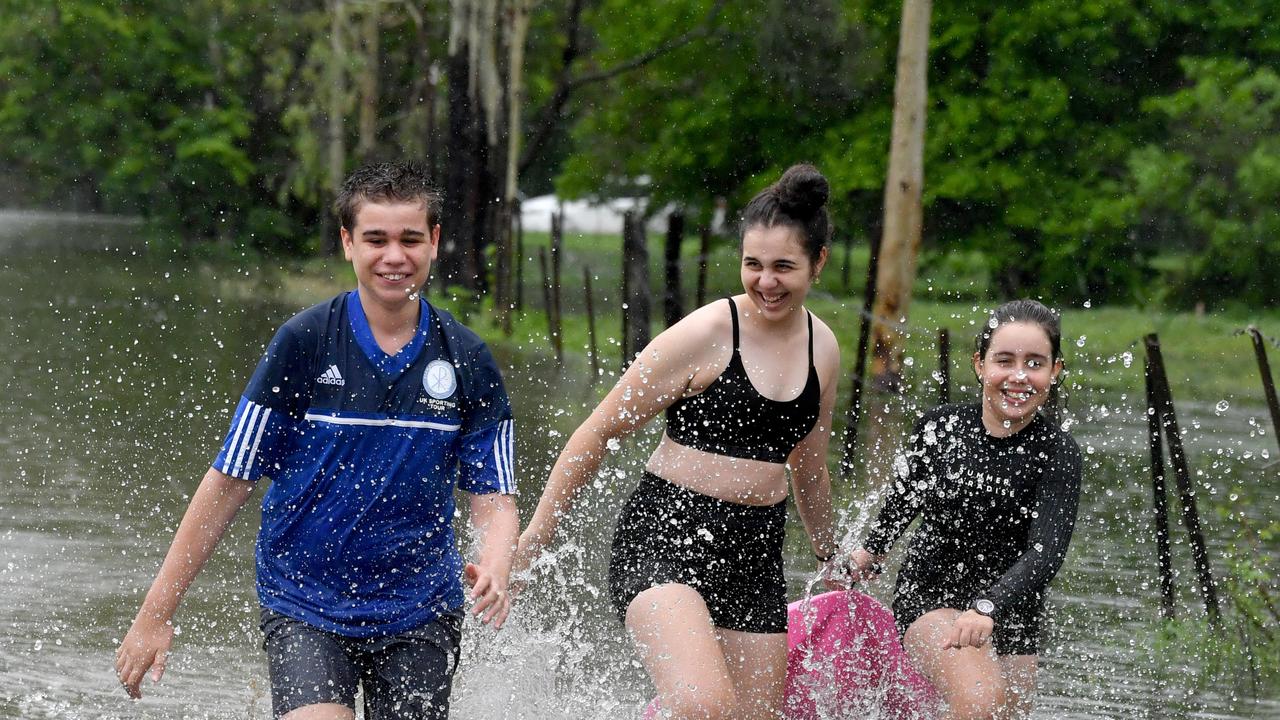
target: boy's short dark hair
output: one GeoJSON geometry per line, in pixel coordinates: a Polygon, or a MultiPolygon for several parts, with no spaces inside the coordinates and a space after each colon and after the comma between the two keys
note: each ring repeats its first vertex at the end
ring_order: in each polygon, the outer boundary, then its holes
{"type": "Polygon", "coordinates": [[[422,202],[425,206],[428,228],[438,224],[442,201],[441,194],[429,183],[425,168],[414,162],[382,162],[363,166],[352,173],[345,179],[334,202],[333,209],[342,227],[350,231],[354,228],[355,218],[362,204],[367,201],[386,202],[422,202]]]}

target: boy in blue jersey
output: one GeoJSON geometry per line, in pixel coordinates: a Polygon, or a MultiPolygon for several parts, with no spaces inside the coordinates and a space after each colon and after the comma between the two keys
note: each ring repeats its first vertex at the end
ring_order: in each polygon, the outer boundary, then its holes
{"type": "Polygon", "coordinates": [[[440,198],[414,165],[389,163],[363,167],[346,180],[335,205],[345,254],[356,272],[357,289],[297,314],[277,331],[240,400],[224,445],[193,497],[157,577],[117,653],[116,672],[129,695],[137,699],[147,670],[159,681],[173,636],[172,618],[181,599],[260,476],[269,477],[256,549],[257,583],[275,716],[291,720],[354,718],[356,687],[363,686],[366,718],[445,718],[457,659],[466,579],[475,615],[499,628],[511,607],[506,590],[517,534],[511,410],[499,372],[484,342],[447,313],[426,303],[422,293],[438,248],[440,198]],[[479,558],[464,565],[452,531],[455,486],[469,492],[472,523],[480,533],[479,558]]]}

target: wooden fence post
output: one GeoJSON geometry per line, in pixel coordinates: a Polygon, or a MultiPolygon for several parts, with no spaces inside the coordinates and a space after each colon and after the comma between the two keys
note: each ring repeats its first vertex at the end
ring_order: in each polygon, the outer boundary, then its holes
{"type": "Polygon", "coordinates": [[[589,353],[592,371],[592,383],[596,382],[600,374],[598,350],[596,331],[591,271],[589,267],[583,266],[583,273],[585,300],[585,304],[588,326],[589,353]]]}
{"type": "Polygon", "coordinates": [[[549,338],[552,344],[558,366],[563,365],[563,355],[562,340],[555,322],[551,292],[551,274],[548,259],[547,247],[538,247],[539,262],[543,279],[543,300],[547,321],[549,338]]]}
{"type": "Polygon", "coordinates": [[[668,226],[664,251],[665,290],[664,295],[664,316],[666,328],[672,326],[683,317],[683,303],[680,279],[680,253],[684,232],[684,215],[677,210],[668,216],[668,226]]]}
{"type": "Polygon", "coordinates": [[[623,329],[623,368],[627,367],[635,356],[647,345],[650,339],[650,290],[648,256],[642,219],[633,211],[628,211],[624,216],[623,251],[623,329]]]}
{"type": "Polygon", "coordinates": [[[1182,517],[1191,541],[1193,558],[1197,571],[1200,588],[1208,616],[1215,625],[1220,624],[1220,611],[1206,546],[1200,526],[1194,491],[1178,425],[1158,338],[1154,332],[1145,336],[1144,341],[1155,387],[1160,418],[1169,449],[1170,460],[1173,467],[1182,506],[1182,517]]]}
{"type": "Polygon", "coordinates": [[[841,478],[848,479],[852,475],[854,449],[856,445],[861,413],[861,401],[865,383],[865,371],[871,327],[872,309],[876,291],[881,233],[873,231],[869,234],[870,252],[860,323],[859,342],[853,373],[850,405],[846,415],[846,425],[839,469],[841,478]]]}
{"type": "Polygon", "coordinates": [[[707,279],[710,243],[712,231],[710,219],[700,230],[700,248],[698,258],[698,267],[696,297],[696,307],[701,307],[706,304],[707,279]]]}
{"type": "Polygon", "coordinates": [[[951,399],[950,386],[950,337],[948,328],[941,328],[938,332],[938,347],[939,357],[938,380],[938,405],[944,405],[950,403],[951,399]]]}
{"type": "Polygon", "coordinates": [[[1260,371],[1264,392],[1272,421],[1273,435],[1276,435],[1277,442],[1280,442],[1280,402],[1277,398],[1277,394],[1271,372],[1263,339],[1257,327],[1250,325],[1247,330],[1251,337],[1260,371]]]}
{"type": "Polygon", "coordinates": [[[526,259],[524,255],[524,239],[521,201],[517,198],[514,212],[515,234],[515,307],[517,313],[523,312],[524,282],[524,268],[526,259]]]}
{"type": "Polygon", "coordinates": [[[1162,615],[1166,620],[1175,618],[1174,599],[1174,589],[1169,536],[1165,474],[1159,404],[1151,361],[1148,356],[1144,365],[1144,375],[1146,391],[1149,445],[1150,449],[1153,500],[1154,524],[1162,603],[1162,615]]]}
{"type": "Polygon", "coordinates": [[[551,304],[557,341],[558,353],[562,350],[563,323],[562,318],[561,268],[563,252],[564,214],[560,212],[552,215],[552,231],[550,240],[551,290],[551,304]]]}

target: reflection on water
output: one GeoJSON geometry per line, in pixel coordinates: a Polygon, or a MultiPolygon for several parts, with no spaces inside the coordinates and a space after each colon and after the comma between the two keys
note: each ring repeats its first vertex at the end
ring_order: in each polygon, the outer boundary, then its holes
{"type": "MultiPolygon", "coordinates": [[[[136,704],[124,699],[111,670],[113,649],[137,609],[193,487],[218,447],[238,393],[275,326],[298,309],[242,291],[228,297],[218,273],[128,252],[30,259],[0,254],[0,341],[9,350],[0,371],[5,400],[0,413],[0,570],[0,718],[268,718],[269,694],[255,619],[252,547],[257,505],[248,505],[182,606],[179,635],[165,680],[136,704]]],[[[1045,650],[1037,718],[1280,717],[1280,702],[1254,702],[1237,678],[1185,679],[1197,671],[1152,658],[1149,641],[1159,609],[1149,528],[1144,418],[1138,408],[1121,405],[1080,412],[1074,431],[1087,456],[1085,495],[1075,543],[1049,602],[1054,616],[1045,650]]],[[[455,718],[612,718],[633,716],[651,691],[607,602],[605,563],[612,520],[653,437],[630,442],[601,482],[586,490],[567,542],[524,597],[510,626],[498,634],[471,626],[455,696],[455,718]]],[[[1273,446],[1263,410],[1234,401],[1226,413],[1212,406],[1182,406],[1189,449],[1206,492],[1226,492],[1237,483],[1258,493],[1246,510],[1260,519],[1274,507],[1274,483],[1249,483],[1273,446]]],[[[509,387],[516,404],[523,486],[522,515],[527,518],[553,457],[596,393],[576,380],[554,380],[550,363],[507,355],[509,387]]],[[[791,594],[803,593],[813,565],[794,514],[788,546],[791,594]]],[[[1190,555],[1182,542],[1174,546],[1184,609],[1195,608],[1190,555]]],[[[884,578],[868,590],[887,600],[892,578],[884,578]]],[[[1205,518],[1212,546],[1221,547],[1215,518],[1205,518]]],[[[864,493],[840,489],[845,500],[864,493]]]]}

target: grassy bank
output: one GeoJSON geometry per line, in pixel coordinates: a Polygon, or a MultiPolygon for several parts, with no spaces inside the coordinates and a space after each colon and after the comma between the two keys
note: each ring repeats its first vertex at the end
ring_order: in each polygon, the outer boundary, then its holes
{"type": "MultiPolygon", "coordinates": [[[[1142,397],[1143,335],[1158,332],[1175,400],[1260,406],[1265,401],[1250,339],[1238,331],[1253,323],[1269,338],[1280,338],[1280,312],[1225,312],[1198,314],[1129,307],[1063,307],[1064,347],[1069,372],[1068,391],[1080,402],[1120,403],[1142,397]]],[[[951,336],[951,374],[954,398],[971,390],[970,356],[973,336],[993,304],[980,265],[973,257],[924,257],[907,324],[907,380],[912,392],[933,397],[932,375],[938,368],[937,333],[947,327],[951,336]]],[[[592,275],[600,364],[607,375],[620,368],[620,239],[614,236],[570,235],[565,239],[562,275],[566,362],[574,373],[587,367],[588,326],[585,314],[583,267],[592,275]]],[[[533,357],[552,357],[543,303],[538,248],[547,246],[547,234],[529,232],[525,237],[522,292],[523,311],[516,316],[513,335],[508,339],[493,325],[486,301],[468,302],[433,289],[429,298],[464,316],[488,340],[533,357]]],[[[856,355],[867,253],[865,247],[856,246],[848,256],[839,242],[811,298],[808,306],[831,326],[840,340],[845,365],[850,368],[856,355]]],[[[349,265],[338,259],[310,261],[281,271],[277,285],[284,296],[299,304],[314,301],[355,284],[349,265]]],[[[712,299],[741,291],[737,268],[737,247],[721,239],[711,250],[706,297],[712,299]]],[[[662,238],[650,236],[653,333],[662,330],[662,238]]],[[[698,240],[690,237],[682,246],[682,293],[686,312],[693,307],[696,282],[698,240]]],[[[1272,363],[1280,368],[1280,350],[1271,345],[1272,363]]]]}

